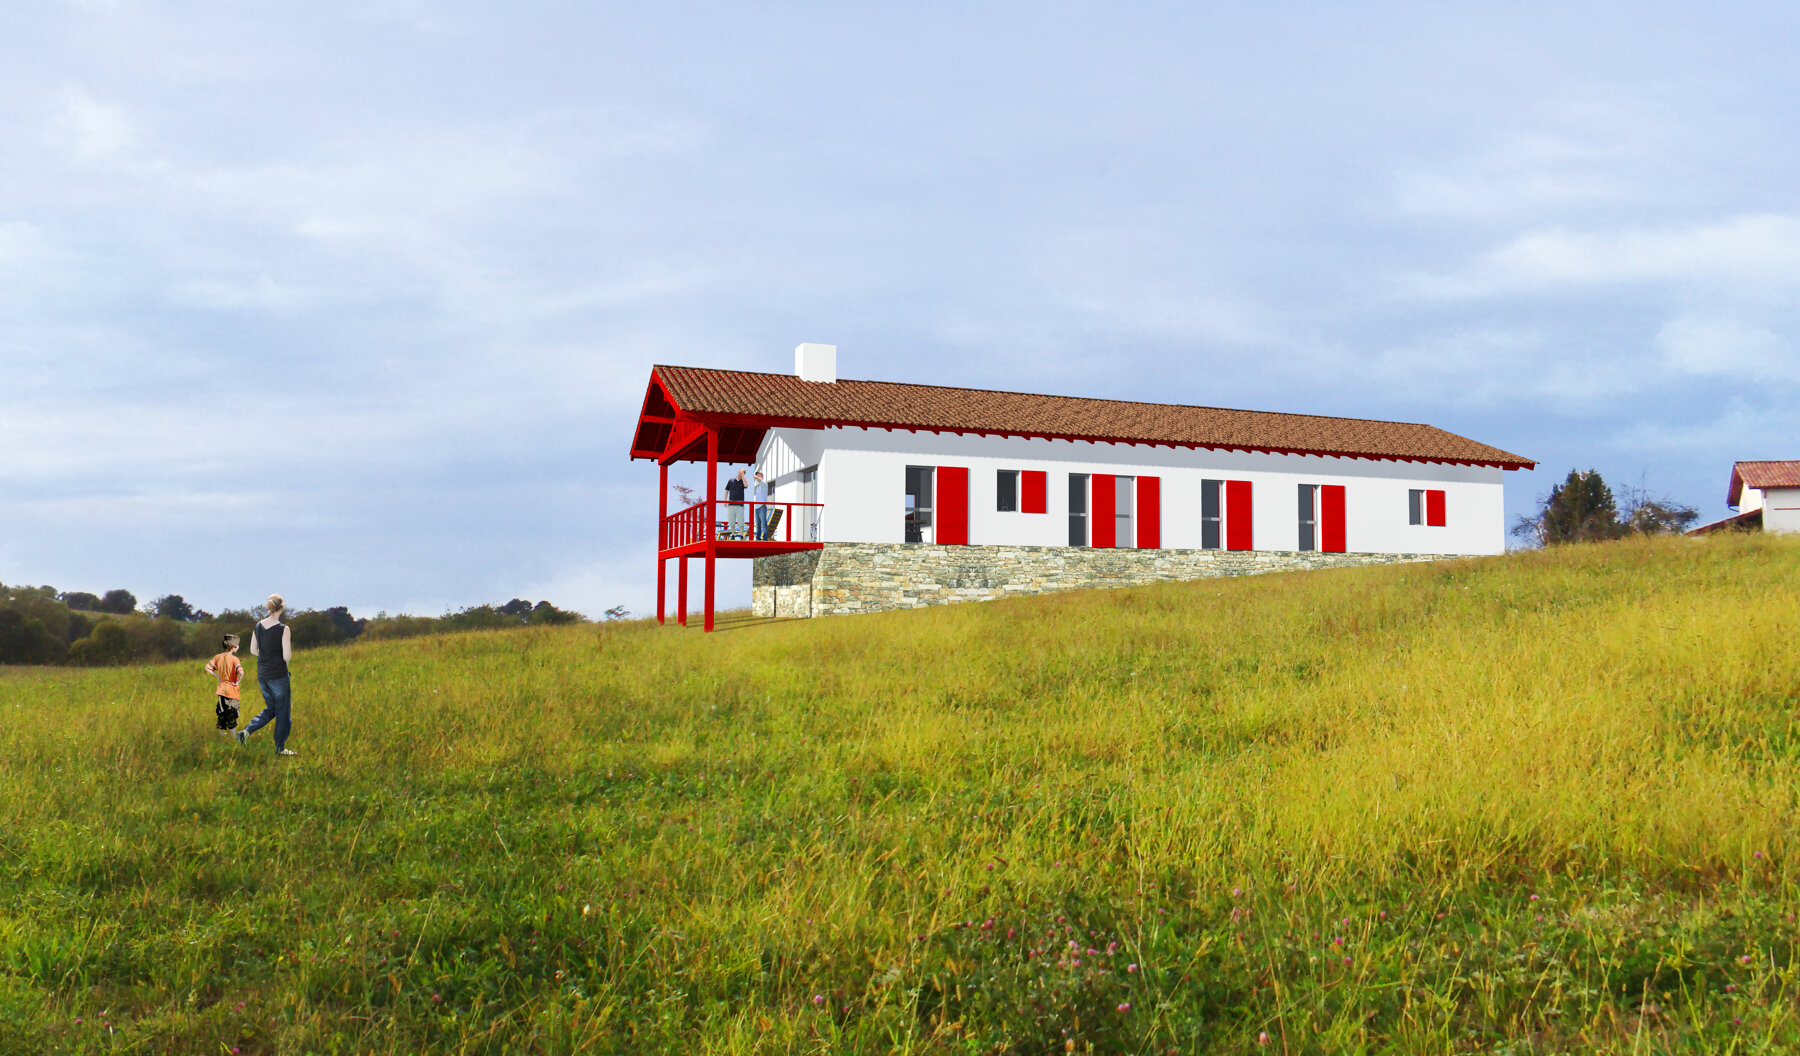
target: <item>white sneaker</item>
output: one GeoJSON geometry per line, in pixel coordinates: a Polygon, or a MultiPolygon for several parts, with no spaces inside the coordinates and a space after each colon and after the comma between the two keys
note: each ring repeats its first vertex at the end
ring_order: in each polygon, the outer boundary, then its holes
{"type": "Polygon", "coordinates": [[[277,751],[277,756],[297,756],[298,753],[284,748],[277,751]]]}
{"type": "Polygon", "coordinates": [[[243,729],[239,729],[234,732],[234,737],[239,745],[243,745],[246,743],[247,731],[243,729]]]}

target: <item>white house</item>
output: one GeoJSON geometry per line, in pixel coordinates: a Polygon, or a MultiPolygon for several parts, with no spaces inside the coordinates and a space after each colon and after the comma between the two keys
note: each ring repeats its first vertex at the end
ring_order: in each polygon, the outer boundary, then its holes
{"type": "Polygon", "coordinates": [[[1759,530],[1774,532],[1800,532],[1800,460],[1760,460],[1735,462],[1728,487],[1727,505],[1739,512],[1733,516],[1693,530],[1688,534],[1703,534],[1724,529],[1759,530]]]}
{"type": "Polygon", "coordinates": [[[861,597],[825,611],[855,611],[1004,594],[1026,578],[1035,590],[1092,584],[1096,575],[1119,582],[1430,556],[1493,554],[1505,549],[1503,473],[1535,464],[1517,455],[1423,424],[837,379],[833,346],[801,345],[794,376],[658,365],[652,375],[632,454],[664,466],[680,460],[709,462],[708,500],[673,515],[664,509],[658,561],[681,560],[683,623],[687,559],[769,558],[840,548],[841,557],[813,555],[793,579],[833,564],[837,593],[861,597]],[[759,508],[775,527],[740,531],[716,483],[718,462],[753,464],[771,484],[767,505],[752,505],[742,523],[755,523],[759,508]],[[882,598],[873,586],[841,582],[859,563],[913,583],[913,595],[882,598]],[[937,591],[917,584],[947,568],[960,585],[937,591]],[[1267,558],[1255,563],[1234,555],[1309,555],[1305,566],[1267,558]],[[1068,575],[1047,578],[1040,572],[1053,565],[1068,575]]]}

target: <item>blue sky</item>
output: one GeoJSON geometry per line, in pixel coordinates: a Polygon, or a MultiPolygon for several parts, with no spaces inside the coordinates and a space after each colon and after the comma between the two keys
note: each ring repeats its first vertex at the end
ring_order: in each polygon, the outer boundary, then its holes
{"type": "MultiPolygon", "coordinates": [[[[841,376],[1427,421],[1541,461],[1538,472],[1507,475],[1513,515],[1573,467],[1591,467],[1720,514],[1732,460],[1800,456],[1799,8],[1785,4],[641,5],[421,2],[198,3],[79,0],[11,11],[0,49],[0,581],[183,596],[215,611],[283,591],[295,605],[423,612],[522,595],[583,609],[652,608],[655,468],[624,457],[651,363],[788,371],[799,341],[837,343],[841,376]]],[[[747,604],[747,569],[732,566],[721,600],[747,604]]]]}

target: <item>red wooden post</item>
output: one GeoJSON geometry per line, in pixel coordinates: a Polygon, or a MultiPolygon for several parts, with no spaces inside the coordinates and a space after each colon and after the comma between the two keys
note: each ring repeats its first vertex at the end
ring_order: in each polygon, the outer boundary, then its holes
{"type": "Polygon", "coordinates": [[[705,523],[704,584],[704,608],[703,629],[709,632],[714,629],[714,622],[716,539],[716,509],[712,504],[717,495],[718,449],[718,429],[709,425],[707,432],[707,508],[708,516],[705,523]]]}
{"type": "Polygon", "coordinates": [[[688,557],[684,555],[678,558],[678,591],[677,608],[678,624],[685,627],[687,623],[688,571],[688,557]]]}
{"type": "Polygon", "coordinates": [[[659,510],[657,526],[658,553],[657,560],[658,583],[657,596],[657,617],[659,624],[665,624],[666,568],[666,562],[660,552],[668,546],[665,537],[667,510],[668,482],[668,465],[660,462],[659,510]]]}

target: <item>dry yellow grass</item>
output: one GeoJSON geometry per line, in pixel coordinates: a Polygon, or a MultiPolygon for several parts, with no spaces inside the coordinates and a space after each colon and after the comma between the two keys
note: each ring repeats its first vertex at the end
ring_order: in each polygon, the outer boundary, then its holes
{"type": "Polygon", "coordinates": [[[1,1051],[140,1051],[869,1052],[1224,1051],[1271,1051],[1781,1051],[1800,1042],[1792,999],[1800,544],[1776,537],[1638,541],[1453,563],[1195,583],[792,624],[742,623],[712,637],[643,623],[481,634],[320,650],[296,660],[294,762],[218,742],[198,664],[118,670],[9,672],[0,681],[0,1033],[1,1051]]]}

